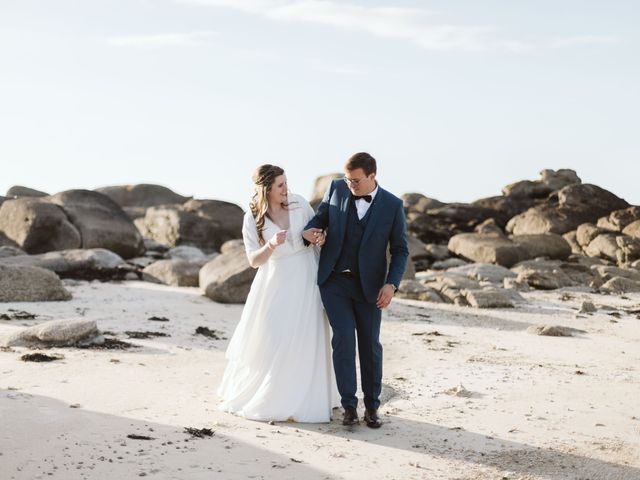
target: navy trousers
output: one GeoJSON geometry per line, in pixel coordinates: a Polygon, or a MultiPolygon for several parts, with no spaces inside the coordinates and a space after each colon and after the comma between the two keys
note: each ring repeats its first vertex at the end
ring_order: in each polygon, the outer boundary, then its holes
{"type": "Polygon", "coordinates": [[[357,339],[361,378],[365,407],[369,409],[377,409],[380,403],[379,399],[382,383],[382,364],[383,350],[379,340],[381,320],[381,310],[365,300],[359,279],[335,273],[320,287],[321,296],[332,330],[333,365],[336,377],[338,390],[341,396],[343,407],[357,407],[356,344],[357,339]]]}

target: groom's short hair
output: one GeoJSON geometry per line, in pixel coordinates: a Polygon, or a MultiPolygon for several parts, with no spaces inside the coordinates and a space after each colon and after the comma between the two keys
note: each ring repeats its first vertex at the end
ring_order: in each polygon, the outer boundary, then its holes
{"type": "Polygon", "coordinates": [[[361,168],[367,176],[377,172],[376,160],[368,153],[364,152],[359,152],[350,157],[345,166],[345,170],[352,171],[361,168]]]}

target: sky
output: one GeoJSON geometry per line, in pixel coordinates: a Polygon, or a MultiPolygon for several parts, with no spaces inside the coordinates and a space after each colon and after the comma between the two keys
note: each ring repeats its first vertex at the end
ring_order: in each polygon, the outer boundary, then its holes
{"type": "Polygon", "coordinates": [[[365,150],[377,158],[379,184],[396,195],[416,191],[445,202],[468,201],[499,194],[502,186],[521,179],[536,179],[543,168],[574,168],[585,183],[597,184],[636,204],[640,204],[640,29],[640,3],[635,0],[484,0],[413,1],[375,0],[0,0],[0,196],[12,185],[24,185],[51,193],[69,189],[140,183],[159,183],[184,195],[233,201],[246,208],[252,191],[251,174],[258,165],[270,162],[286,169],[290,190],[309,197],[316,176],[340,171],[349,155],[365,150]]]}

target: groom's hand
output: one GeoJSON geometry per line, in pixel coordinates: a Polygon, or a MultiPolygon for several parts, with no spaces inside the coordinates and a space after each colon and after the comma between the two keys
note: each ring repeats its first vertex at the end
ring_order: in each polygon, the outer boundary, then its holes
{"type": "Polygon", "coordinates": [[[385,284],[381,289],[378,295],[376,304],[377,308],[382,309],[386,308],[390,303],[394,295],[395,291],[395,287],[390,284],[385,284]]]}
{"type": "Polygon", "coordinates": [[[313,245],[322,245],[324,242],[324,234],[322,229],[316,228],[311,228],[302,232],[303,238],[313,245]]]}

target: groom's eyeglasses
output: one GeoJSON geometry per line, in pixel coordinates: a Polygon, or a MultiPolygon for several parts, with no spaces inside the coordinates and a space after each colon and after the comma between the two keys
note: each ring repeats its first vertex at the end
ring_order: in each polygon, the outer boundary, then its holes
{"type": "Polygon", "coordinates": [[[343,177],[343,180],[348,184],[355,185],[353,186],[358,186],[361,181],[366,179],[366,177],[361,179],[352,179],[345,177],[343,177]]]}

